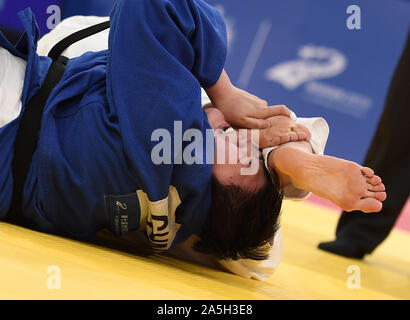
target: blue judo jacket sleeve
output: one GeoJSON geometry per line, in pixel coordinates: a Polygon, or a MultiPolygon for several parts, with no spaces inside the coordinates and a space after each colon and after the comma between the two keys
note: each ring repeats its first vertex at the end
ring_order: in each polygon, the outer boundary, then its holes
{"type": "Polygon", "coordinates": [[[227,49],[226,32],[224,21],[220,13],[202,0],[118,0],[110,18],[115,30],[110,40],[110,45],[115,45],[116,49],[123,50],[123,54],[130,55],[135,63],[146,63],[145,67],[150,67],[152,72],[165,74],[169,71],[176,71],[175,64],[184,66],[199,82],[202,87],[207,88],[213,85],[218,79],[225,63],[227,49]],[[169,66],[170,60],[174,60],[174,67],[169,66]]]}
{"type": "MultiPolygon", "coordinates": [[[[177,222],[184,226],[184,232],[178,232],[180,240],[198,231],[210,208],[211,194],[210,180],[212,165],[206,163],[206,152],[201,153],[203,164],[188,165],[184,163],[175,163],[155,165],[150,157],[150,153],[158,142],[151,139],[155,129],[164,129],[169,132],[174,146],[175,141],[174,126],[175,121],[182,123],[182,133],[189,129],[197,129],[202,135],[203,152],[206,150],[206,131],[211,129],[201,105],[201,87],[207,88],[216,83],[223,69],[227,53],[226,29],[222,16],[218,11],[201,0],[118,0],[111,14],[111,30],[109,40],[109,54],[107,72],[107,96],[109,103],[116,111],[123,141],[124,153],[138,180],[151,202],[163,200],[168,196],[170,185],[176,187],[182,202],[177,215],[177,222]]],[[[172,148],[172,160],[180,158],[182,151],[172,148]]],[[[189,142],[184,141],[182,150],[189,142]]]]}

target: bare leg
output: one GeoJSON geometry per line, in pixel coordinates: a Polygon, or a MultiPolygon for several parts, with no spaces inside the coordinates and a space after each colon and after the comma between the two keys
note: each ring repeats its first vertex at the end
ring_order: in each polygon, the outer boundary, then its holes
{"type": "Polygon", "coordinates": [[[275,151],[271,159],[276,170],[289,177],[290,182],[296,187],[302,189],[307,190],[321,197],[329,200],[344,210],[347,211],[359,210],[365,212],[379,212],[382,208],[382,203],[386,198],[385,188],[380,178],[374,174],[373,170],[369,168],[361,166],[353,162],[329,156],[325,156],[312,154],[292,146],[284,146],[275,151]]]}

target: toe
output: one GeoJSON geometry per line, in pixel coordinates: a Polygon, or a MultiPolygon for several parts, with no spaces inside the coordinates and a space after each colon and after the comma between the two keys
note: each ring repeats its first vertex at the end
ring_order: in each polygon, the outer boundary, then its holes
{"type": "Polygon", "coordinates": [[[366,177],[370,178],[374,176],[374,172],[371,168],[367,167],[362,167],[362,172],[366,177]]]}
{"type": "Polygon", "coordinates": [[[365,198],[363,199],[362,199],[358,202],[357,209],[363,212],[368,213],[377,212],[381,211],[382,207],[383,207],[382,202],[379,201],[374,198],[365,198]]]}
{"type": "Polygon", "coordinates": [[[367,191],[365,198],[374,198],[380,201],[382,201],[386,200],[387,196],[388,195],[384,192],[379,192],[367,191]]]}
{"type": "Polygon", "coordinates": [[[369,191],[380,192],[384,192],[385,190],[385,185],[383,183],[377,184],[379,185],[374,185],[367,183],[367,188],[369,191]]]}
{"type": "Polygon", "coordinates": [[[367,177],[367,182],[372,185],[375,186],[381,184],[382,181],[380,177],[376,175],[372,176],[374,177],[368,178],[367,177]]]}

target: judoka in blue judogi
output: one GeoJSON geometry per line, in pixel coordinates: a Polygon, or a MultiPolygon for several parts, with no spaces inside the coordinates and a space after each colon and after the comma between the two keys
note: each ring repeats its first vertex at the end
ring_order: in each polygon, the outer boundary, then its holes
{"type": "MultiPolygon", "coordinates": [[[[45,106],[37,146],[25,185],[22,208],[24,216],[40,231],[66,234],[79,239],[91,238],[101,228],[108,228],[117,234],[144,227],[154,249],[166,249],[198,232],[207,216],[211,201],[211,164],[207,164],[203,153],[202,165],[166,164],[159,166],[153,163],[150,152],[157,142],[151,140],[152,131],[162,127],[172,134],[174,121],[181,121],[183,131],[194,128],[202,132],[204,137],[210,127],[201,105],[200,87],[211,87],[218,79],[223,69],[226,56],[226,34],[223,19],[217,11],[202,1],[131,1],[119,0],[111,13],[111,26],[108,50],[90,53],[69,60],[63,77],[51,94],[45,106]]],[[[0,45],[14,55],[27,61],[22,98],[22,110],[41,87],[52,60],[35,54],[39,33],[35,19],[29,8],[18,14],[26,31],[14,48],[1,33],[0,45]]],[[[4,218],[10,206],[13,188],[12,169],[13,146],[21,116],[0,129],[0,217],[4,218]]],[[[173,160],[180,155],[172,154],[173,160]]]]}

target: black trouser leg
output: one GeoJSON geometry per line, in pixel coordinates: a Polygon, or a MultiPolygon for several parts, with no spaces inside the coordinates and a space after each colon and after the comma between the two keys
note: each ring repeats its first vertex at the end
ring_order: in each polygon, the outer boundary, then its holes
{"type": "Polygon", "coordinates": [[[387,199],[383,204],[383,210],[379,213],[368,214],[361,212],[343,212],[339,220],[336,232],[336,241],[327,243],[320,243],[319,248],[339,254],[347,256],[360,258],[366,253],[372,252],[388,235],[392,229],[410,193],[410,59],[410,33],[409,33],[405,49],[397,66],[387,96],[383,113],[365,161],[364,165],[373,169],[382,179],[386,187],[387,199]]]}

